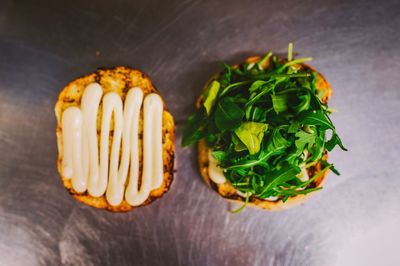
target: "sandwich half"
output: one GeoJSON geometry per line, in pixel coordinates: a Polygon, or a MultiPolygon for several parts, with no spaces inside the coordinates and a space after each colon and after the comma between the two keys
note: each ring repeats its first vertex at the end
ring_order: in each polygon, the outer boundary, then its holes
{"type": "Polygon", "coordinates": [[[122,212],[131,210],[151,203],[165,194],[169,189],[173,180],[174,168],[174,121],[172,116],[167,110],[164,102],[148,76],[140,71],[125,67],[117,67],[110,69],[101,69],[93,73],[70,82],[60,93],[55,108],[57,123],[56,131],[58,148],[58,155],[57,166],[63,185],[76,200],[91,206],[115,212],[122,212]]]}
{"type": "Polygon", "coordinates": [[[305,63],[312,58],[293,59],[290,45],[287,59],[269,53],[263,57],[257,56],[248,58],[244,63],[232,66],[224,65],[224,70],[211,78],[206,84],[196,103],[196,112],[188,119],[182,142],[184,147],[197,142],[199,170],[206,184],[227,200],[244,203],[243,207],[248,205],[268,210],[282,210],[302,203],[316,191],[320,190],[329,169],[338,174],[337,170],[327,160],[328,152],[338,145],[345,150],[333,124],[329,117],[332,110],[328,108],[327,103],[332,94],[331,86],[321,74],[305,63]]]}

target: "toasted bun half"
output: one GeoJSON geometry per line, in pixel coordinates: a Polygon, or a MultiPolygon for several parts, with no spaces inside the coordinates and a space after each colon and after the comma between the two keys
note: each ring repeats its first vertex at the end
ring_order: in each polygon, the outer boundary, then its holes
{"type": "MultiPolygon", "coordinates": [[[[128,204],[125,200],[118,206],[113,206],[108,203],[104,195],[100,197],[93,197],[86,192],[82,193],[77,193],[72,187],[71,180],[63,177],[62,172],[63,141],[62,140],[62,125],[61,120],[63,111],[67,108],[73,106],[79,106],[83,92],[87,85],[91,83],[96,82],[102,86],[104,93],[111,92],[115,92],[119,94],[124,102],[127,92],[134,87],[140,87],[145,95],[152,93],[158,93],[148,76],[140,71],[125,67],[117,67],[110,69],[101,69],[93,73],[70,82],[60,93],[55,108],[55,112],[57,119],[57,123],[56,136],[57,134],[58,155],[57,166],[63,185],[75,199],[83,203],[94,207],[108,210],[114,212],[122,212],[129,211],[135,208],[149,204],[162,196],[168,191],[173,180],[174,166],[174,121],[172,116],[167,110],[164,103],[162,138],[164,174],[163,184],[158,189],[152,190],[149,197],[142,205],[134,207],[128,204]]],[[[142,156],[139,156],[139,176],[141,176],[142,156]]],[[[97,123],[98,139],[100,138],[100,130],[101,124],[97,123]]],[[[142,146],[142,134],[139,134],[139,145],[142,146]]],[[[98,112],[98,116],[101,116],[101,107],[98,112]]],[[[142,124],[141,120],[139,132],[141,132],[142,124]]],[[[108,141],[112,144],[112,135],[108,141]]]]}
{"type": "MultiPolygon", "coordinates": [[[[207,146],[204,140],[198,141],[198,163],[201,175],[208,186],[224,198],[232,202],[239,203],[244,203],[245,201],[244,197],[239,196],[235,188],[227,181],[222,184],[216,184],[211,179],[208,170],[209,165],[208,154],[210,150],[207,146]]],[[[314,194],[314,193],[303,195],[298,195],[291,197],[285,202],[280,199],[276,201],[269,201],[260,199],[256,197],[250,196],[248,205],[266,210],[273,211],[283,210],[301,204],[314,194]]],[[[330,85],[324,77],[314,69],[305,64],[300,64],[299,67],[312,70],[313,72],[317,73],[317,81],[316,85],[317,89],[322,95],[321,99],[323,103],[326,103],[333,93],[330,85]]],[[[306,170],[309,176],[311,177],[322,169],[321,162],[306,170]]],[[[315,187],[321,187],[328,171],[325,171],[321,176],[314,181],[312,185],[315,187]]],[[[257,56],[246,59],[246,63],[250,63],[258,61],[261,58],[257,56]]],[[[196,107],[199,108],[204,99],[201,95],[196,103],[196,107]]],[[[205,85],[204,89],[208,88],[208,84],[212,79],[205,85]]],[[[325,154],[323,160],[327,160],[327,154],[325,154]]]]}

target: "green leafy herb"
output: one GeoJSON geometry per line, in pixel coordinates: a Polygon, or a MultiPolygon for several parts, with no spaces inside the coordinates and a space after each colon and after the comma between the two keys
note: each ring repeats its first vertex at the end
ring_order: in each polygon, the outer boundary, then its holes
{"type": "Polygon", "coordinates": [[[314,145],[316,137],[315,134],[311,133],[308,133],[302,130],[300,130],[294,135],[298,138],[295,142],[295,144],[298,150],[303,150],[307,147],[311,148],[314,145]]]}
{"type": "Polygon", "coordinates": [[[225,97],[220,100],[217,104],[217,106],[215,114],[215,121],[216,125],[221,131],[231,129],[229,130],[233,130],[240,126],[242,122],[242,118],[244,117],[244,111],[234,102],[232,98],[225,97]]]}
{"type": "Polygon", "coordinates": [[[208,115],[210,115],[213,105],[214,107],[214,102],[215,102],[220,88],[220,84],[218,81],[214,80],[215,81],[212,81],[208,90],[207,97],[206,97],[204,102],[203,105],[205,108],[208,115]]]}
{"type": "Polygon", "coordinates": [[[204,126],[208,123],[203,113],[199,112],[197,112],[195,113],[189,117],[183,132],[184,137],[182,141],[182,146],[188,146],[196,142],[205,137],[205,133],[203,130],[204,126]]]}
{"type": "Polygon", "coordinates": [[[266,185],[263,189],[259,194],[261,198],[264,198],[268,196],[268,193],[267,193],[270,189],[275,187],[282,183],[285,183],[291,180],[296,178],[296,176],[300,171],[301,170],[297,167],[292,165],[289,165],[285,168],[283,168],[279,170],[273,171],[268,173],[268,175],[266,179],[266,185]]]}
{"type": "Polygon", "coordinates": [[[216,160],[220,161],[224,160],[224,159],[226,156],[227,155],[226,152],[222,151],[214,151],[213,150],[212,155],[216,160]]]}
{"type": "Polygon", "coordinates": [[[338,145],[342,150],[347,151],[347,150],[342,143],[341,139],[339,137],[336,132],[333,132],[332,138],[327,142],[326,143],[326,148],[328,151],[332,151],[335,146],[338,145]]]}
{"type": "Polygon", "coordinates": [[[287,59],[288,61],[292,61],[293,57],[293,43],[289,43],[288,48],[288,55],[287,59]]]}
{"type": "Polygon", "coordinates": [[[288,129],[288,133],[295,133],[299,130],[300,126],[301,125],[297,122],[293,122],[289,127],[288,129]]]}
{"type": "Polygon", "coordinates": [[[252,83],[249,89],[249,91],[250,93],[255,91],[259,89],[263,86],[269,82],[262,80],[256,80],[256,81],[252,83]]]}
{"type": "Polygon", "coordinates": [[[321,111],[307,111],[309,112],[305,112],[299,117],[299,121],[301,124],[308,125],[317,125],[326,130],[326,129],[330,129],[334,130],[335,129],[333,125],[327,117],[326,113],[325,113],[321,111]]]}
{"type": "Polygon", "coordinates": [[[283,133],[281,132],[285,132],[285,129],[283,128],[275,128],[272,133],[271,136],[271,137],[268,142],[268,148],[273,151],[274,150],[284,149],[291,145],[291,141],[285,137],[283,133]]]}
{"type": "Polygon", "coordinates": [[[236,136],[238,135],[232,135],[232,142],[233,142],[235,146],[234,145],[234,150],[238,152],[245,151],[247,148],[245,144],[236,136]]]}
{"type": "Polygon", "coordinates": [[[284,94],[280,94],[282,95],[271,95],[273,107],[276,113],[281,113],[287,110],[288,108],[288,95],[284,94]]]}
{"type": "Polygon", "coordinates": [[[251,194],[247,192],[246,195],[244,204],[242,206],[235,210],[229,211],[234,214],[237,213],[235,214],[242,212],[246,207],[249,201],[250,195],[251,194]]]}
{"type": "Polygon", "coordinates": [[[267,124],[254,122],[243,122],[239,128],[238,128],[234,131],[236,135],[247,148],[250,154],[255,154],[259,152],[260,148],[261,142],[264,136],[264,132],[266,131],[268,127],[267,124]]]}

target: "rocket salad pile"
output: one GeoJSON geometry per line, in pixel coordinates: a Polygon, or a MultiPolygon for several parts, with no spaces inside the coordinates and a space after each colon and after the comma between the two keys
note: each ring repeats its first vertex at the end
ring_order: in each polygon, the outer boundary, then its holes
{"type": "Polygon", "coordinates": [[[291,196],[313,192],[321,188],[314,185],[314,180],[321,176],[327,169],[331,169],[334,173],[339,174],[332,164],[326,161],[326,153],[337,146],[346,151],[329,116],[331,112],[326,103],[326,88],[317,85],[319,77],[315,71],[301,64],[311,60],[311,58],[292,59],[292,45],[289,44],[288,59],[282,59],[270,53],[261,58],[235,66],[224,65],[224,70],[210,81],[202,96],[203,100],[200,107],[188,120],[181,145],[187,146],[204,139],[227,179],[235,189],[246,195],[246,203],[251,195],[264,200],[273,197],[286,201],[291,196]],[[322,165],[322,169],[306,179],[300,177],[303,172],[318,164],[322,165]]]}

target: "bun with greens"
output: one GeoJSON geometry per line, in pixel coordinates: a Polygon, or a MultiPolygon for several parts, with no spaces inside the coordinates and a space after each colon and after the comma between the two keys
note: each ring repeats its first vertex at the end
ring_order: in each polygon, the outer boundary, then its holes
{"type": "Polygon", "coordinates": [[[242,209],[247,205],[255,206],[268,210],[280,210],[302,203],[314,192],[320,190],[328,170],[340,174],[327,160],[327,153],[337,146],[346,151],[329,116],[333,110],[326,105],[332,93],[331,86],[321,74],[306,64],[311,58],[293,59],[291,43],[289,45],[287,58],[282,58],[269,53],[262,57],[257,56],[249,58],[242,64],[231,66],[224,64],[224,69],[208,81],[196,103],[197,111],[188,118],[181,145],[188,146],[198,142],[198,157],[200,172],[207,184],[224,198],[234,201],[244,202],[242,209]]]}

